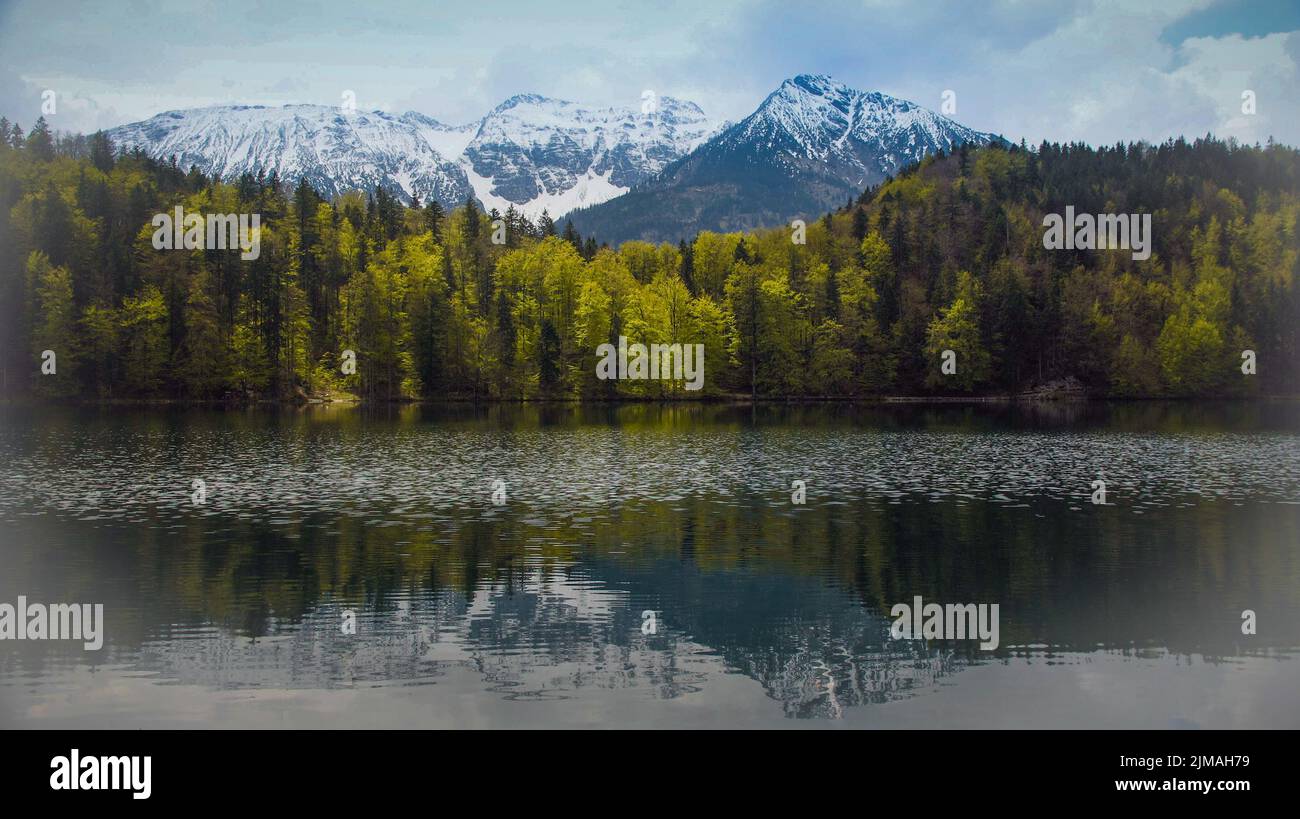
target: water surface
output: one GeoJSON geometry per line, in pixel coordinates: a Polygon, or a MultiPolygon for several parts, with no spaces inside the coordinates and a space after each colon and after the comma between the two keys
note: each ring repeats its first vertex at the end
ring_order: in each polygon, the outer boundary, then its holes
{"type": "Polygon", "coordinates": [[[107,621],[105,648],[85,653],[77,643],[0,641],[0,727],[331,726],[1300,727],[1300,406],[1290,403],[1040,405],[319,407],[297,410],[0,408],[0,601],[103,602],[107,621]],[[919,595],[929,602],[1000,604],[1000,648],[987,653],[968,641],[890,640],[890,607],[919,595]],[[1256,611],[1258,634],[1241,634],[1244,609],[1256,611]],[[1096,479],[1106,481],[1107,505],[1090,503],[1096,479]],[[790,502],[794,480],[806,482],[806,505],[790,502]],[[205,503],[193,504],[193,480],[205,481],[205,503]],[[642,633],[643,611],[655,611],[655,633],[642,633]],[[356,634],[340,629],[346,611],[356,613],[356,634]]]}

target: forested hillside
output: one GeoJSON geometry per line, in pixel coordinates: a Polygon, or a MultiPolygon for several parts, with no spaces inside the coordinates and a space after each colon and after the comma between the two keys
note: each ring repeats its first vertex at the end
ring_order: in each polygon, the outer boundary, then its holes
{"type": "Polygon", "coordinates": [[[613,250],[545,221],[537,226],[508,211],[504,244],[494,243],[493,214],[469,203],[446,213],[435,203],[407,207],[381,190],[324,200],[310,188],[247,175],[229,184],[136,154],[120,154],[104,135],[56,139],[41,121],[28,134],[0,120],[0,387],[6,397],[76,398],[281,399],[344,390],[365,398],[563,398],[1003,394],[1072,375],[1095,396],[1296,394],[1298,386],[1300,153],[1284,146],[1238,147],[1210,139],[1106,148],[1045,144],[1035,149],[994,145],[931,157],[806,227],[806,244],[794,243],[788,226],[746,234],[700,234],[671,245],[628,242],[613,250]],[[705,388],[690,394],[677,382],[596,380],[596,347],[623,335],[632,341],[702,343],[706,352],[705,388]],[[1152,213],[1155,251],[1143,262],[1126,251],[1051,251],[1043,248],[1043,216],[1071,205],[1080,213],[1152,213]],[[188,212],[261,214],[260,255],[245,262],[237,250],[155,250],[151,218],[179,205],[188,212]],[[1242,350],[1257,352],[1258,375],[1241,374],[1242,350]],[[57,352],[57,373],[41,374],[42,352],[57,352]],[[944,349],[957,353],[957,373],[939,371],[944,349]],[[344,349],[356,353],[356,373],[340,372],[344,349]]]}

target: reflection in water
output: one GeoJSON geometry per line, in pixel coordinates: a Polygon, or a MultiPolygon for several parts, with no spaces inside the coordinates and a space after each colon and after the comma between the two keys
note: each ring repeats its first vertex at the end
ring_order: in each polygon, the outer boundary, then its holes
{"type": "MultiPolygon", "coordinates": [[[[730,724],[758,724],[776,716],[842,719],[882,704],[963,692],[970,670],[1001,666],[1016,685],[1053,685],[1027,669],[1078,667],[1103,658],[1126,658],[1121,684],[1144,686],[1158,657],[1182,657],[1229,667],[1269,657],[1266,684],[1300,685],[1293,652],[1300,643],[1300,423],[1292,404],[793,407],[674,406],[316,409],[272,412],[5,409],[0,422],[0,599],[104,602],[108,620],[106,648],[94,656],[58,643],[0,643],[0,720],[32,725],[99,686],[78,714],[149,713],[160,685],[191,687],[194,707],[217,692],[270,692],[363,691],[398,702],[398,690],[417,690],[423,704],[501,715],[511,702],[556,715],[569,704],[596,715],[626,709],[624,694],[661,704],[651,720],[728,690],[730,724]],[[889,607],[916,595],[935,601],[1000,603],[1001,647],[988,654],[971,642],[890,641],[889,607]],[[1095,507],[1087,499],[1097,476],[1107,481],[1109,506],[1095,507]],[[1259,613],[1259,635],[1240,634],[1242,610],[1259,613]],[[808,505],[790,504],[790,481],[807,481],[808,505]],[[491,504],[491,481],[507,481],[508,505],[491,504]],[[733,674],[761,686],[758,700],[731,684],[733,674]],[[206,481],[206,504],[192,505],[190,481],[206,481]],[[357,612],[357,634],[340,633],[344,610],[357,612]],[[657,631],[641,633],[643,610],[656,611],[657,631]]],[[[1202,696],[1211,706],[1232,695],[1207,689],[1202,696]]],[[[999,724],[1015,724],[1013,702],[999,724]]]]}

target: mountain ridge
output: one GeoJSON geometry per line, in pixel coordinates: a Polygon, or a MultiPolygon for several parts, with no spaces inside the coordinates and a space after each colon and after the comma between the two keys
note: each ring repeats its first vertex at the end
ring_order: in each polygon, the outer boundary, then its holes
{"type": "Polygon", "coordinates": [[[404,201],[436,199],[447,207],[473,197],[488,208],[513,207],[534,219],[547,209],[559,212],[617,196],[703,142],[717,127],[696,103],[663,96],[651,112],[584,105],[537,94],[517,94],[499,104],[481,118],[465,125],[449,125],[418,111],[396,113],[307,104],[214,106],[164,111],[148,119],[110,129],[107,134],[124,150],[139,148],[159,160],[175,156],[179,165],[230,179],[245,173],[274,172],[290,183],[304,178],[325,196],[335,196],[349,190],[385,187],[404,201]]]}
{"type": "Polygon", "coordinates": [[[543,213],[572,219],[580,232],[615,244],[632,238],[671,242],[702,230],[744,230],[814,216],[929,154],[997,139],[909,101],[876,91],[858,91],[824,74],[799,74],[780,83],[751,114],[737,122],[716,123],[694,102],[663,95],[643,109],[592,106],[533,93],[514,94],[471,123],[453,126],[420,112],[393,113],[308,104],[215,106],[172,110],[108,131],[115,143],[127,149],[139,148],[159,159],[176,156],[178,164],[228,179],[247,173],[275,173],[290,184],[304,178],[326,197],[381,185],[405,201],[434,199],[449,207],[471,198],[502,213],[511,208],[534,220],[543,213]]]}
{"type": "Polygon", "coordinates": [[[926,156],[968,144],[980,145],[1003,138],[970,128],[909,101],[878,92],[861,92],[824,75],[802,74],[789,79],[767,96],[754,112],[619,198],[568,213],[579,232],[615,244],[631,239],[672,242],[703,230],[731,231],[773,226],[797,217],[812,218],[926,156]]]}

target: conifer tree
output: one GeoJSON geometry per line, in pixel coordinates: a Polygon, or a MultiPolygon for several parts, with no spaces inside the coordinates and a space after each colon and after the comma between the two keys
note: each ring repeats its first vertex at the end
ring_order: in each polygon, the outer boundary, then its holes
{"type": "Polygon", "coordinates": [[[31,155],[39,161],[49,161],[53,159],[55,154],[54,147],[54,142],[47,123],[42,115],[37,120],[31,132],[26,139],[26,146],[31,155]]]}

